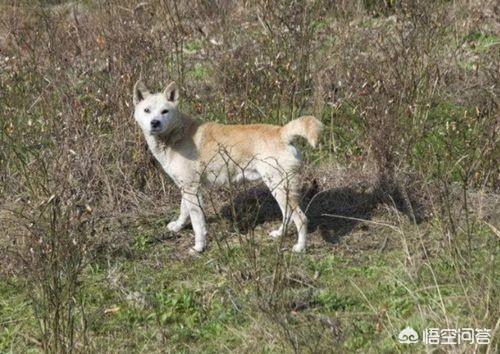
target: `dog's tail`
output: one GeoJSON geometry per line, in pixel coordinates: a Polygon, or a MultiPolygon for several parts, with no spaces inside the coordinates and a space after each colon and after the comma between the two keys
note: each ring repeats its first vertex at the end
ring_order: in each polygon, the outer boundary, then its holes
{"type": "Polygon", "coordinates": [[[281,135],[283,140],[287,143],[291,143],[296,136],[300,136],[305,138],[309,142],[311,146],[316,147],[319,141],[323,128],[323,124],[319,120],[312,116],[303,116],[292,121],[285,125],[281,129],[281,135]]]}

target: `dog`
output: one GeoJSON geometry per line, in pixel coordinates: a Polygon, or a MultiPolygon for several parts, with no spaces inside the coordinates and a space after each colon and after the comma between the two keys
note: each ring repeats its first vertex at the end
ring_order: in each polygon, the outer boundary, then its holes
{"type": "Polygon", "coordinates": [[[304,138],[315,148],[318,144],[324,125],[313,116],[304,116],[294,120],[283,126],[264,124],[238,125],[226,125],[213,122],[202,122],[195,120],[180,112],[178,108],[179,91],[174,81],[168,84],[162,92],[150,93],[140,78],[133,89],[134,117],[142,130],[150,150],[165,171],[180,189],[182,194],[179,217],[167,225],[168,231],[177,232],[191,222],[195,237],[195,244],[189,253],[196,254],[205,250],[207,229],[200,190],[201,186],[207,184],[217,185],[235,182],[261,180],[266,184],[281,209],[283,220],[279,228],[269,233],[273,237],[280,237],[286,232],[289,221],[293,220],[298,233],[297,243],[293,247],[294,252],[305,251],[307,231],[307,218],[299,206],[298,177],[301,160],[300,154],[292,144],[294,138],[300,136],[304,138]]]}

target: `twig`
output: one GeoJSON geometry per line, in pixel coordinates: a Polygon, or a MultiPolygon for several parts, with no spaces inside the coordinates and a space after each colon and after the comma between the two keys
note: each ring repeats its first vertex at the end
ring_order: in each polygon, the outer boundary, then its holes
{"type": "Polygon", "coordinates": [[[363,222],[369,223],[377,225],[384,226],[388,227],[398,232],[400,232],[400,231],[396,226],[389,224],[373,221],[365,219],[358,218],[345,216],[333,214],[322,214],[322,216],[334,217],[337,218],[353,220],[363,222]]]}

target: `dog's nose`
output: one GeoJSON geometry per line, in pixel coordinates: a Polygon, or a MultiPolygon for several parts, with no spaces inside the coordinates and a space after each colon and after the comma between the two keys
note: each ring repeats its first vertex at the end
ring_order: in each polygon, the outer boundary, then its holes
{"type": "Polygon", "coordinates": [[[160,121],[155,119],[156,120],[152,120],[151,123],[151,127],[154,128],[159,128],[161,124],[161,122],[160,121]]]}

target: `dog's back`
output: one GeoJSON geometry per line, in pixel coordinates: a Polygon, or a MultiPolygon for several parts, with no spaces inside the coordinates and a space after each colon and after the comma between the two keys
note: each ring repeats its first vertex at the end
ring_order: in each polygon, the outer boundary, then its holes
{"type": "Polygon", "coordinates": [[[317,145],[322,129],[322,124],[315,118],[311,116],[305,116],[292,121],[284,126],[280,126],[264,124],[240,125],[226,125],[215,123],[205,123],[200,126],[200,136],[199,143],[200,161],[207,170],[212,170],[211,166],[215,164],[218,169],[222,165],[235,165],[241,169],[253,167],[260,164],[272,164],[274,168],[280,168],[286,171],[296,168],[300,163],[300,156],[291,143],[296,136],[303,136],[313,147],[317,145]]]}

